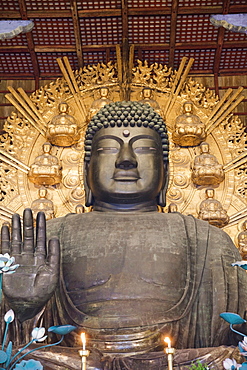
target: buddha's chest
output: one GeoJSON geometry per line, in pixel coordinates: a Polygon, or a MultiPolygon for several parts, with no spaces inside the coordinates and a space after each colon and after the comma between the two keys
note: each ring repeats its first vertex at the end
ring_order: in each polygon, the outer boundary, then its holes
{"type": "Polygon", "coordinates": [[[165,289],[169,287],[179,291],[185,287],[187,276],[187,239],[183,238],[183,234],[174,228],[174,233],[165,226],[150,223],[144,224],[136,221],[132,222],[129,221],[118,223],[116,219],[115,227],[110,223],[103,222],[96,225],[84,225],[78,226],[75,234],[64,233],[66,247],[63,251],[63,276],[68,292],[95,289],[105,289],[109,295],[114,290],[114,295],[127,293],[128,295],[135,294],[138,285],[138,291],[149,292],[153,290],[155,296],[155,290],[165,289]],[[176,234],[180,233],[180,238],[176,238],[176,234]]]}

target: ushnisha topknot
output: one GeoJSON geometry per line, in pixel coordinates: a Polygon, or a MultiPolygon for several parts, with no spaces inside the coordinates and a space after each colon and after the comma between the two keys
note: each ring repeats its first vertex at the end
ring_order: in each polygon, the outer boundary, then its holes
{"type": "Polygon", "coordinates": [[[166,126],[164,121],[162,118],[150,105],[133,101],[122,101],[118,102],[115,102],[108,104],[101,108],[97,114],[95,114],[89,123],[87,129],[85,136],[85,156],[84,158],[85,162],[89,162],[91,157],[92,141],[94,136],[101,128],[114,127],[141,127],[141,126],[153,129],[160,135],[162,143],[163,157],[164,162],[168,162],[169,144],[166,126]]]}

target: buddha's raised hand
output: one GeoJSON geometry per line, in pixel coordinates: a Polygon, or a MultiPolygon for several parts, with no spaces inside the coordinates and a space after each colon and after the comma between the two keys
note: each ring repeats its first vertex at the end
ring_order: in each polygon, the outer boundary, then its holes
{"type": "Polygon", "coordinates": [[[11,233],[8,226],[2,226],[1,241],[2,253],[8,253],[15,258],[15,262],[20,265],[13,274],[4,274],[3,281],[3,292],[10,306],[16,313],[18,318],[23,321],[36,315],[42,308],[52,295],[57,285],[59,276],[60,250],[58,239],[50,239],[48,245],[48,252],[46,246],[46,223],[45,216],[43,212],[38,213],[36,223],[36,239],[34,235],[33,218],[31,209],[25,209],[23,216],[23,237],[22,234],[20,217],[17,213],[13,215],[11,233]]]}

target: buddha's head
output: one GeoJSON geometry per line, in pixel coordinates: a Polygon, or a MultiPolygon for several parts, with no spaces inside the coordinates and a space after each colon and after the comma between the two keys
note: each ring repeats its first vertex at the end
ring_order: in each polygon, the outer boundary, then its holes
{"type": "Polygon", "coordinates": [[[109,93],[109,89],[106,87],[102,87],[100,90],[100,96],[104,98],[108,97],[109,93]]]}
{"type": "Polygon", "coordinates": [[[52,146],[50,142],[45,142],[42,146],[43,152],[46,153],[50,153],[52,146]]]}
{"type": "Polygon", "coordinates": [[[214,189],[210,188],[208,188],[208,190],[207,188],[205,192],[206,194],[206,198],[212,198],[210,199],[214,198],[215,193],[214,189]]]}
{"type": "Polygon", "coordinates": [[[39,192],[39,198],[46,198],[47,194],[47,189],[43,187],[40,188],[38,194],[39,192]]]}
{"type": "Polygon", "coordinates": [[[67,113],[69,108],[68,104],[65,102],[61,102],[58,107],[59,112],[62,113],[67,113]]]}
{"type": "Polygon", "coordinates": [[[155,208],[157,204],[164,206],[164,202],[168,179],[168,154],[169,148],[166,127],[162,118],[148,105],[136,102],[117,102],[106,105],[94,116],[88,126],[85,139],[85,149],[86,187],[91,199],[87,201],[87,206],[94,204],[94,209],[99,209],[101,204],[107,204],[106,208],[121,210],[130,210],[155,208]]]}
{"type": "Polygon", "coordinates": [[[209,153],[209,144],[206,142],[202,142],[200,145],[201,153],[209,153]]]}
{"type": "Polygon", "coordinates": [[[189,101],[188,101],[184,103],[183,106],[183,111],[186,115],[187,114],[193,113],[193,103],[189,101]]]}
{"type": "Polygon", "coordinates": [[[144,89],[143,87],[142,94],[142,95],[144,99],[150,99],[152,96],[152,90],[150,88],[146,87],[144,89]]]}

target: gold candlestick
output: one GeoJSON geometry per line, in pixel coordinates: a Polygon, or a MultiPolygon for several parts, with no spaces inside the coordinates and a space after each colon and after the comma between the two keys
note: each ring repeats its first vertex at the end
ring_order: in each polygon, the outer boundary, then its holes
{"type": "Polygon", "coordinates": [[[87,362],[87,357],[89,356],[90,352],[89,350],[79,350],[79,353],[81,357],[82,361],[82,370],[86,370],[87,362]]]}
{"type": "Polygon", "coordinates": [[[168,370],[173,370],[173,357],[175,350],[175,349],[171,347],[171,341],[169,337],[167,337],[163,340],[169,345],[167,346],[169,347],[165,348],[165,353],[167,354],[168,366],[168,370]]]}

